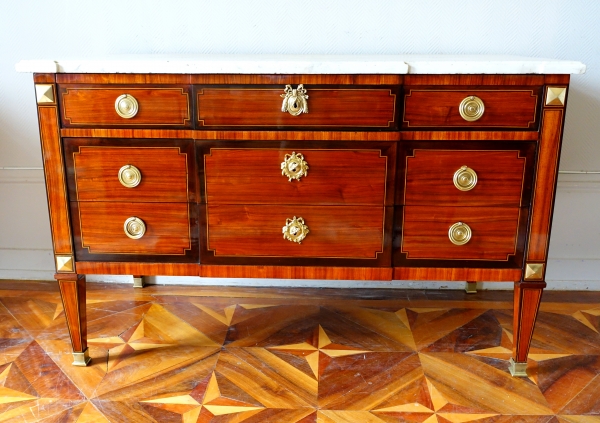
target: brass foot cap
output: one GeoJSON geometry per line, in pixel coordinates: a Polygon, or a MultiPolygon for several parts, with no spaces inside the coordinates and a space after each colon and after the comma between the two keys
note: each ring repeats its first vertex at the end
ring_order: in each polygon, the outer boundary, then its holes
{"type": "Polygon", "coordinates": [[[512,357],[509,361],[509,370],[512,376],[515,377],[527,377],[527,362],[519,363],[520,362],[515,362],[513,358],[512,357]]]}
{"type": "Polygon", "coordinates": [[[89,350],[87,347],[86,350],[82,352],[73,352],[73,356],[74,360],[72,364],[72,365],[77,366],[85,367],[86,366],[90,363],[91,359],[89,356],[89,350]]]}
{"type": "Polygon", "coordinates": [[[133,280],[133,287],[136,288],[143,288],[144,286],[144,281],[143,277],[138,277],[140,278],[134,277],[133,280]]]}
{"type": "Polygon", "coordinates": [[[477,283],[475,282],[466,282],[465,288],[465,292],[469,294],[472,294],[477,293],[477,283]]]}

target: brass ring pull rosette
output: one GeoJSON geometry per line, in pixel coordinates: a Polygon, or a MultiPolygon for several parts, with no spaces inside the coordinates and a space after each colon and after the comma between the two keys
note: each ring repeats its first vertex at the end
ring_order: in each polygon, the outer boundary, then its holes
{"type": "Polygon", "coordinates": [[[127,236],[132,239],[139,239],[143,237],[146,230],[146,226],[142,219],[135,217],[129,217],[124,223],[124,231],[127,236]]]}
{"type": "Polygon", "coordinates": [[[294,179],[300,181],[300,177],[307,176],[307,172],[309,168],[306,161],[304,160],[304,156],[300,153],[291,152],[293,153],[284,155],[284,162],[281,163],[282,175],[286,176],[290,182],[294,179]]]}
{"type": "Polygon", "coordinates": [[[309,232],[308,228],[305,224],[303,218],[294,216],[292,219],[286,219],[286,225],[282,229],[283,234],[283,238],[293,242],[300,244],[302,240],[304,240],[309,232]]]}
{"type": "Polygon", "coordinates": [[[482,117],[484,113],[485,109],[484,103],[479,97],[473,96],[469,96],[462,100],[459,106],[459,112],[462,118],[467,121],[472,122],[476,121],[482,117]]]}
{"type": "Polygon", "coordinates": [[[461,222],[457,222],[450,227],[448,233],[449,238],[452,243],[456,245],[463,245],[469,242],[471,238],[472,234],[471,228],[465,223],[461,222]]]}
{"type": "Polygon", "coordinates": [[[117,114],[123,118],[128,119],[133,118],[137,113],[139,109],[139,105],[136,99],[132,96],[128,94],[123,94],[118,97],[115,102],[115,110],[117,114]]]}
{"type": "Polygon", "coordinates": [[[133,188],[139,185],[142,177],[141,173],[138,168],[132,165],[126,165],[121,167],[118,173],[118,179],[121,184],[125,187],[129,188],[133,188]]]}
{"type": "Polygon", "coordinates": [[[279,95],[283,98],[281,112],[287,112],[294,116],[297,116],[303,113],[308,113],[308,105],[307,100],[309,96],[307,95],[306,90],[303,86],[301,83],[296,89],[293,89],[291,85],[286,85],[284,90],[284,94],[279,95]]]}
{"type": "Polygon", "coordinates": [[[456,188],[462,191],[470,191],[476,186],[477,182],[477,173],[472,169],[466,166],[463,166],[454,173],[453,182],[456,188]]]}

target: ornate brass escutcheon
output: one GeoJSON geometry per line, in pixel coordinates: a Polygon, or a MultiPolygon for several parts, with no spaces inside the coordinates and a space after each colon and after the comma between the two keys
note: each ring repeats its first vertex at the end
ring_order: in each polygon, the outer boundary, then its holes
{"type": "Polygon", "coordinates": [[[123,118],[128,119],[133,118],[137,113],[139,109],[139,105],[136,99],[132,96],[128,94],[123,94],[116,99],[115,104],[115,110],[117,114],[123,118]]]}
{"type": "Polygon", "coordinates": [[[471,122],[476,121],[482,117],[484,113],[485,109],[484,103],[479,97],[473,96],[469,96],[462,100],[459,106],[459,112],[462,118],[467,121],[471,122]]]}
{"type": "Polygon", "coordinates": [[[463,166],[454,173],[453,182],[456,188],[462,191],[470,191],[476,186],[477,182],[477,173],[472,169],[466,166],[463,166]]]}
{"type": "Polygon", "coordinates": [[[461,222],[457,222],[450,227],[448,233],[449,238],[452,243],[456,245],[463,245],[469,242],[471,238],[472,234],[471,228],[465,223],[461,222]]]}
{"type": "Polygon", "coordinates": [[[135,217],[129,217],[124,223],[124,231],[127,236],[132,239],[138,239],[143,237],[146,230],[146,226],[142,219],[135,217]]]}
{"type": "Polygon", "coordinates": [[[308,96],[302,84],[300,84],[297,89],[293,89],[290,84],[285,86],[284,92],[281,96],[283,100],[281,111],[284,112],[289,112],[291,115],[296,116],[300,115],[302,113],[308,113],[308,104],[307,102],[308,96]]]}
{"type": "Polygon", "coordinates": [[[307,171],[309,168],[306,161],[304,161],[304,156],[300,153],[291,152],[293,153],[284,155],[284,162],[281,163],[282,175],[286,176],[290,182],[294,179],[300,181],[300,177],[307,176],[307,171]]]}
{"type": "Polygon", "coordinates": [[[292,219],[286,219],[286,225],[282,229],[283,234],[283,238],[296,243],[300,244],[305,238],[309,232],[308,227],[304,223],[303,218],[294,216],[292,219]]]}
{"type": "Polygon", "coordinates": [[[125,187],[129,188],[133,188],[139,185],[142,177],[139,169],[132,165],[126,165],[121,167],[118,173],[118,178],[120,183],[125,187]]]}

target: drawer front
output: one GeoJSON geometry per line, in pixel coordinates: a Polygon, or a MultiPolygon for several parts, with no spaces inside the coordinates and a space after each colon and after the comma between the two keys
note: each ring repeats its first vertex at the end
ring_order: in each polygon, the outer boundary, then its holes
{"type": "Polygon", "coordinates": [[[68,177],[69,195],[71,201],[162,202],[196,202],[195,153],[193,140],[173,140],[167,139],[155,140],[100,139],[82,138],[65,138],[64,147],[68,177]]]}
{"type": "Polygon", "coordinates": [[[284,86],[252,86],[226,87],[196,86],[198,124],[200,127],[215,128],[263,127],[268,128],[312,127],[343,128],[386,128],[393,129],[397,128],[396,110],[397,88],[374,88],[370,87],[348,88],[335,88],[319,86],[305,86],[307,97],[308,111],[295,116],[282,109],[284,86]]]}
{"type": "Polygon", "coordinates": [[[514,150],[474,150],[412,149],[405,158],[405,189],[402,204],[411,205],[466,206],[484,206],[499,205],[520,207],[523,202],[528,202],[530,190],[530,170],[533,166],[534,143],[529,143],[514,150]]]}
{"type": "MultiPolygon", "coordinates": [[[[215,258],[238,257],[271,257],[320,258],[369,259],[374,262],[384,250],[384,237],[385,207],[306,206],[268,206],[210,205],[206,205],[207,235],[206,248],[215,258]],[[292,222],[293,218],[302,219],[305,228],[298,231],[309,229],[304,239],[298,238],[299,242],[294,242],[284,238],[284,228],[288,223],[292,226],[301,225],[301,221],[292,222]]],[[[302,232],[296,232],[297,237],[302,232]]]]}
{"type": "Polygon", "coordinates": [[[498,90],[474,89],[434,89],[412,88],[408,87],[405,92],[404,114],[403,125],[406,128],[437,127],[487,127],[533,129],[537,129],[539,100],[541,91],[540,87],[517,89],[519,88],[509,88],[498,90]],[[465,116],[461,116],[461,107],[465,116]]]}
{"type": "Polygon", "coordinates": [[[97,86],[63,86],[59,86],[62,108],[62,122],[64,127],[106,126],[121,127],[125,126],[130,127],[148,126],[155,127],[191,127],[192,122],[191,117],[189,87],[159,87],[145,88],[126,86],[115,87],[97,86]]]}
{"type": "Polygon", "coordinates": [[[73,203],[75,222],[78,226],[74,224],[76,237],[80,241],[78,246],[77,255],[79,260],[90,259],[95,255],[97,260],[107,260],[102,255],[146,256],[150,255],[169,256],[168,260],[179,257],[189,256],[193,248],[193,229],[191,224],[194,220],[194,205],[189,205],[185,203],[123,203],[101,202],[81,202],[73,203]],[[125,232],[126,220],[137,217],[137,221],[129,220],[127,227],[131,235],[137,239],[128,236],[125,232]],[[143,226],[145,231],[139,228],[143,226]]]}
{"type": "Polygon", "coordinates": [[[312,148],[299,143],[284,149],[278,148],[229,148],[232,143],[226,144],[205,144],[200,155],[203,159],[206,202],[210,204],[280,204],[383,205],[386,201],[386,181],[392,178],[395,152],[395,144],[388,144],[380,148],[376,145],[367,146],[363,149],[343,149],[339,148],[323,149],[312,148]]]}
{"type": "Polygon", "coordinates": [[[518,231],[521,220],[522,209],[514,207],[447,207],[407,206],[403,208],[403,218],[401,232],[401,252],[405,254],[407,260],[415,259],[454,260],[484,260],[507,261],[519,253],[518,231]],[[451,241],[451,235],[455,242],[462,243],[467,239],[470,228],[470,240],[462,245],[457,245],[451,241]],[[465,228],[465,223],[469,229],[465,228]]]}

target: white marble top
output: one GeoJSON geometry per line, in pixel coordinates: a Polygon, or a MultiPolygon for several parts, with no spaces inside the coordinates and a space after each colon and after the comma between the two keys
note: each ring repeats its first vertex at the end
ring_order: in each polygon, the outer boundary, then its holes
{"type": "Polygon", "coordinates": [[[113,56],[105,58],[52,60],[23,60],[16,64],[16,70],[20,72],[53,73],[114,73],[231,74],[580,74],[585,73],[586,66],[582,62],[513,56],[479,55],[133,55],[131,56],[113,56]]]}

